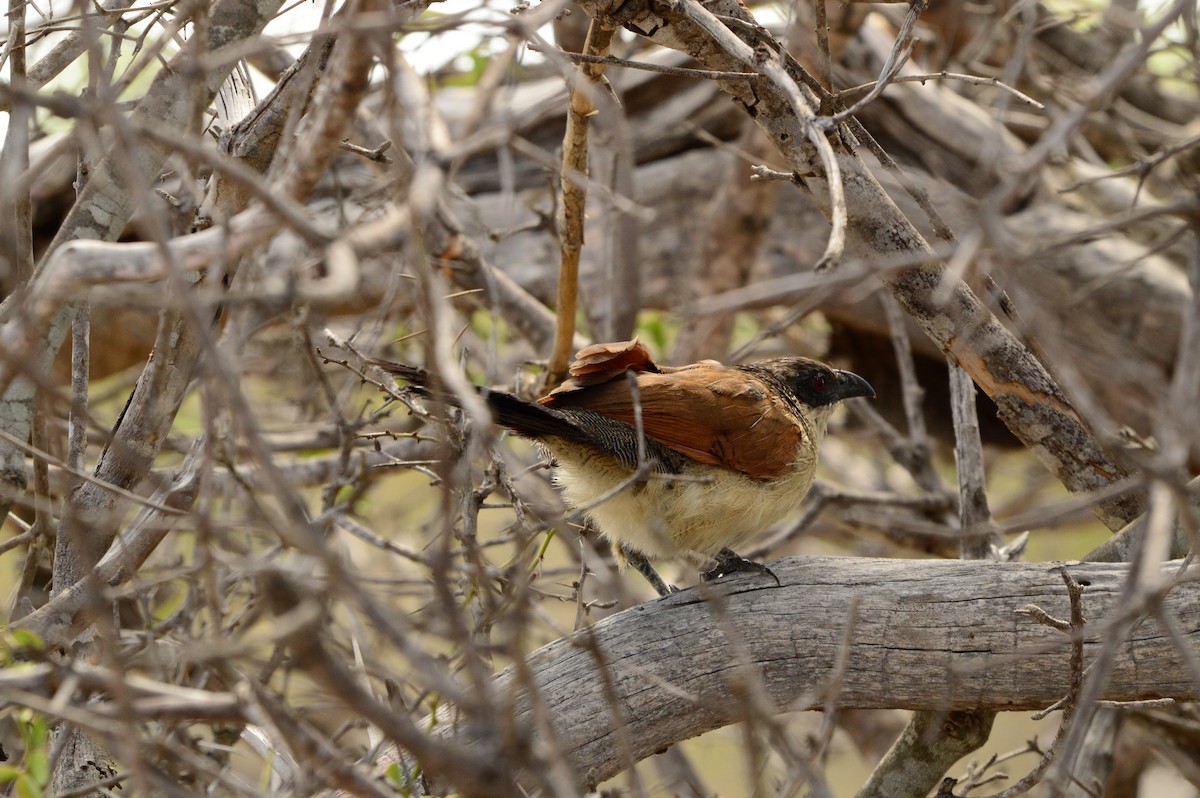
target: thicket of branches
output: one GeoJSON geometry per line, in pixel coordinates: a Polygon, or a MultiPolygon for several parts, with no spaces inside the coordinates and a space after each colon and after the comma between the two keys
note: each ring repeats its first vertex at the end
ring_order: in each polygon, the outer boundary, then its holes
{"type": "MultiPolygon", "coordinates": [[[[743,5],[735,0],[515,5],[349,0],[321,5],[215,0],[44,4],[11,0],[1,56],[0,110],[8,119],[0,161],[0,476],[9,598],[0,684],[0,778],[12,794],[263,795],[584,795],[606,782],[617,795],[712,795],[705,768],[676,743],[736,723],[744,795],[834,795],[825,766],[837,731],[872,765],[858,796],[1134,795],[1152,752],[1200,788],[1200,592],[1190,554],[1198,530],[1200,431],[1200,41],[1194,0],[1152,6],[997,3],[743,5]],[[471,384],[499,385],[531,397],[559,378],[579,345],[639,335],[667,362],[806,354],[858,370],[880,393],[834,419],[816,488],[796,514],[743,555],[771,559],[780,588],[738,576],[654,601],[561,502],[536,451],[497,434],[471,384]],[[984,749],[997,712],[1039,710],[1060,722],[1012,763],[984,749]],[[416,400],[363,360],[364,354],[426,365],[465,409],[416,400]],[[965,776],[949,769],[982,748],[965,776]],[[1048,550],[1073,562],[1036,562],[1048,550]]],[[[695,585],[686,567],[665,564],[671,581],[695,585]]]]}

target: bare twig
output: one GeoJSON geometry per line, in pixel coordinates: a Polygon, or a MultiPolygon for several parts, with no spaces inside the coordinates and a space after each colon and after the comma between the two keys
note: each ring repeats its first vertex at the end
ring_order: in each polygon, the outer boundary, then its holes
{"type": "Polygon", "coordinates": [[[899,462],[909,468],[914,478],[927,492],[940,492],[945,488],[932,463],[932,449],[924,417],[923,402],[925,392],[916,377],[915,363],[903,313],[892,297],[883,296],[882,303],[888,323],[889,332],[901,381],[903,404],[908,427],[907,456],[899,462]]]}
{"type": "Polygon", "coordinates": [[[908,60],[916,43],[912,33],[920,16],[927,7],[926,0],[915,0],[910,3],[910,7],[898,32],[892,49],[881,70],[880,75],[866,96],[847,108],[834,114],[827,119],[822,120],[826,125],[833,126],[853,116],[862,108],[879,97],[889,84],[894,82],[908,60]]]}
{"type": "MultiPolygon", "coordinates": [[[[580,62],[576,82],[572,89],[563,144],[563,160],[560,179],[562,192],[558,218],[560,255],[555,336],[546,371],[543,387],[548,390],[565,379],[573,348],[577,305],[579,260],[584,238],[584,215],[586,200],[586,185],[575,180],[574,175],[588,175],[588,134],[589,118],[597,112],[594,94],[607,88],[603,63],[580,62]]],[[[584,53],[601,56],[606,54],[615,31],[593,20],[589,27],[584,53]]]]}
{"type": "MultiPolygon", "coordinates": [[[[714,71],[635,61],[614,56],[588,52],[578,53],[556,49],[552,52],[557,56],[578,64],[593,64],[601,66],[612,66],[628,68],[680,77],[692,77],[715,80],[736,79],[758,79],[763,77],[757,72],[714,71]]],[[[533,51],[544,51],[546,49],[532,44],[529,49],[533,51]]]]}
{"type": "Polygon", "coordinates": [[[785,97],[808,142],[816,149],[827,179],[831,214],[831,232],[823,255],[815,266],[816,272],[836,268],[844,253],[847,218],[845,198],[841,182],[841,168],[829,142],[817,121],[817,117],[795,81],[788,75],[781,62],[772,57],[763,57],[740,39],[713,14],[694,0],[686,0],[678,6],[684,15],[702,29],[731,56],[759,71],[772,82],[785,97]]]}
{"type": "MultiPolygon", "coordinates": [[[[1045,105],[1003,82],[997,78],[942,71],[917,75],[895,75],[890,79],[890,83],[918,82],[923,84],[930,80],[952,80],[977,85],[993,86],[1008,92],[1021,101],[1039,110],[1045,110],[1045,105]]],[[[872,82],[841,90],[838,94],[842,96],[876,88],[879,82],[872,82]]]]}
{"type": "MultiPolygon", "coordinates": [[[[1071,635],[1071,651],[1069,659],[1070,679],[1067,693],[1058,705],[1062,710],[1062,718],[1054,739],[1034,768],[1015,784],[988,798],[1014,798],[1027,792],[1040,782],[1059,752],[1061,744],[1071,728],[1084,678],[1083,654],[1085,621],[1082,606],[1083,586],[1073,578],[1066,567],[1059,567],[1059,571],[1066,586],[1070,603],[1070,621],[1066,625],[1071,635]]],[[[1062,629],[1061,622],[1054,622],[1046,613],[1042,612],[1036,618],[1045,617],[1054,628],[1062,629]]]]}

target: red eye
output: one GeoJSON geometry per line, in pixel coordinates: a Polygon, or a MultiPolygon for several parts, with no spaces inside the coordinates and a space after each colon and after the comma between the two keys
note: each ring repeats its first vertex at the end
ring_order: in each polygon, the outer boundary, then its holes
{"type": "Polygon", "coordinates": [[[812,387],[814,391],[819,393],[824,391],[826,387],[825,379],[823,375],[816,375],[812,381],[812,387]]]}

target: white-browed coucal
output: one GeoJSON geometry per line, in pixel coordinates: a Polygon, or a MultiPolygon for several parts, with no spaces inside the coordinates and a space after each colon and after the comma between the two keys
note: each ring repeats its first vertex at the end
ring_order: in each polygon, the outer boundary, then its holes
{"type": "MultiPolygon", "coordinates": [[[[709,579],[742,569],[774,575],[763,566],[741,559],[733,550],[795,509],[811,487],[829,412],[842,399],[875,394],[864,378],[803,357],[778,358],[729,367],[710,360],[676,368],[655,364],[646,348],[638,340],[592,345],[579,352],[566,381],[535,403],[502,392],[480,389],[498,424],[538,443],[557,465],[555,478],[570,506],[583,509],[611,544],[619,562],[629,561],[663,596],[670,591],[648,560],[681,556],[708,569],[701,577],[709,579]]],[[[416,367],[374,359],[367,360],[408,382],[415,392],[433,396],[428,373],[416,367]]]]}

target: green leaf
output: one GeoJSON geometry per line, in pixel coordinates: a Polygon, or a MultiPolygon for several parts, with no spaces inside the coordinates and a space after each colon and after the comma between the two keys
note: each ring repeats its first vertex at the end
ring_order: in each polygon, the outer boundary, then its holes
{"type": "Polygon", "coordinates": [[[40,748],[45,746],[49,738],[49,725],[46,716],[41,714],[36,714],[32,720],[31,727],[31,739],[34,745],[40,748]]]}
{"type": "Polygon", "coordinates": [[[10,630],[11,637],[15,646],[18,647],[40,651],[45,650],[45,643],[41,637],[32,630],[21,628],[10,630]]]}
{"type": "Polygon", "coordinates": [[[20,773],[15,781],[16,793],[19,798],[44,798],[44,794],[40,786],[26,773],[20,773]]]}
{"type": "Polygon", "coordinates": [[[398,764],[394,761],[385,771],[385,778],[390,785],[399,792],[399,794],[405,798],[411,795],[407,786],[404,782],[403,775],[398,764]]]}
{"type": "Polygon", "coordinates": [[[677,326],[665,312],[654,310],[643,310],[638,315],[636,330],[637,336],[658,356],[670,351],[677,331],[677,326]]]}
{"type": "Polygon", "coordinates": [[[36,747],[36,741],[34,738],[34,724],[35,716],[32,710],[24,706],[16,712],[16,721],[23,745],[28,750],[36,747]]]}
{"type": "Polygon", "coordinates": [[[272,748],[263,759],[260,770],[259,783],[259,787],[260,791],[265,791],[270,787],[273,768],[277,754],[272,748]]]}
{"type": "Polygon", "coordinates": [[[43,745],[27,750],[25,758],[25,763],[28,774],[38,785],[43,786],[49,783],[50,775],[49,759],[47,746],[43,745]]]}

